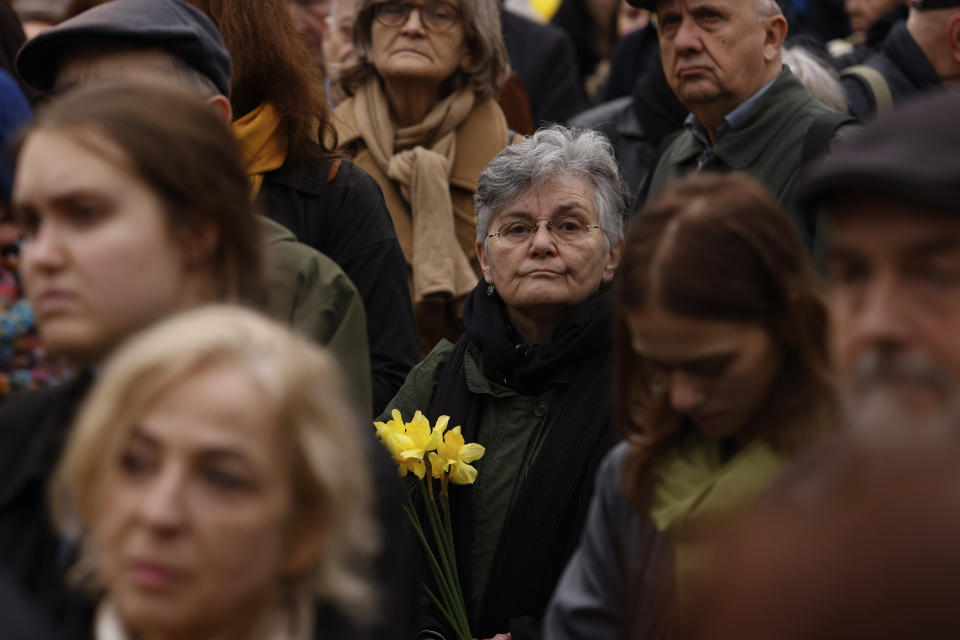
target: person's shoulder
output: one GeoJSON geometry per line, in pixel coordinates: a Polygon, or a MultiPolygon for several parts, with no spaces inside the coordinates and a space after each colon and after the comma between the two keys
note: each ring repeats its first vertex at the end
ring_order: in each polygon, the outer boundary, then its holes
{"type": "Polygon", "coordinates": [[[349,157],[336,158],[337,168],[335,172],[328,171],[328,176],[333,176],[329,182],[330,186],[336,189],[347,189],[355,200],[367,202],[371,204],[379,204],[383,200],[380,186],[373,177],[364,169],[356,164],[349,157]]]}
{"type": "Polygon", "coordinates": [[[401,387],[377,420],[384,421],[390,418],[392,410],[397,409],[405,416],[417,410],[426,411],[433,399],[436,388],[441,375],[455,347],[456,346],[443,338],[426,357],[410,371],[401,387]]]}
{"type": "Polygon", "coordinates": [[[614,446],[605,456],[601,463],[598,475],[598,480],[602,478],[609,480],[620,476],[626,456],[630,449],[630,443],[626,441],[621,441],[614,446]]]}
{"type": "Polygon", "coordinates": [[[573,46],[572,41],[563,29],[551,23],[544,24],[505,9],[501,14],[508,37],[520,43],[545,49],[557,47],[573,46]]]}
{"type": "Polygon", "coordinates": [[[633,96],[625,96],[597,105],[574,116],[570,120],[570,127],[581,127],[604,131],[615,127],[611,127],[630,115],[633,109],[633,96]]]}
{"type": "Polygon", "coordinates": [[[46,442],[62,440],[60,431],[64,431],[70,426],[60,422],[69,422],[83,398],[88,385],[87,379],[79,380],[75,378],[62,384],[14,396],[4,401],[0,408],[0,468],[4,469],[5,479],[4,492],[21,482],[25,474],[44,473],[45,469],[35,467],[39,458],[31,453],[46,446],[46,442]]]}

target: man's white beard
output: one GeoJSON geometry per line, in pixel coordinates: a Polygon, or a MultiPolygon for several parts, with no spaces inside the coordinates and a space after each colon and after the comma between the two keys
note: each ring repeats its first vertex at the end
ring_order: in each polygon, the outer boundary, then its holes
{"type": "Polygon", "coordinates": [[[907,353],[900,350],[876,349],[863,356],[848,379],[842,382],[840,399],[841,415],[846,428],[853,429],[866,438],[896,439],[911,432],[945,430],[956,430],[960,436],[960,391],[952,376],[927,355],[920,353],[907,353]]]}

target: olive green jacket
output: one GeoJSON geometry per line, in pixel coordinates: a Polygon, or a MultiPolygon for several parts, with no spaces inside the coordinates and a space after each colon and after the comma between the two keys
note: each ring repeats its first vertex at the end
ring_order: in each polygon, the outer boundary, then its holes
{"type": "MultiPolygon", "coordinates": [[[[673,179],[698,170],[739,170],[747,172],[764,184],[786,210],[808,246],[813,246],[817,221],[805,219],[797,204],[796,182],[801,168],[803,146],[809,128],[817,117],[832,112],[828,107],[814,98],[794,74],[785,66],[769,89],[761,96],[744,123],[721,137],[711,151],[705,154],[705,149],[689,128],[685,128],[663,153],[653,173],[647,203],[651,202],[673,179]]],[[[834,141],[844,138],[857,129],[857,125],[846,125],[837,130],[834,141]]]]}
{"type": "Polygon", "coordinates": [[[274,318],[290,325],[297,331],[330,350],[340,365],[352,399],[361,415],[370,417],[372,404],[371,368],[363,303],[355,287],[338,265],[318,251],[297,241],[293,234],[283,226],[265,217],[258,216],[266,247],[268,296],[265,311],[274,318]]]}

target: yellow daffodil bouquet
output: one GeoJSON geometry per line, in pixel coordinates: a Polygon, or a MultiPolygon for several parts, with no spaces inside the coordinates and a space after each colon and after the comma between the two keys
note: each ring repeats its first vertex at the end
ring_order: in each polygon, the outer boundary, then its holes
{"type": "Polygon", "coordinates": [[[416,483],[423,498],[425,515],[434,544],[430,544],[425,529],[408,490],[404,508],[418,536],[433,574],[436,592],[424,583],[425,593],[445,618],[459,640],[471,640],[466,608],[457,570],[448,497],[448,484],[473,484],[477,477],[477,470],[469,464],[481,458],[486,450],[477,443],[465,443],[460,426],[447,430],[449,416],[440,416],[433,427],[421,412],[417,411],[410,422],[404,422],[400,411],[394,409],[388,422],[374,422],[378,437],[385,445],[397,464],[401,477],[411,473],[419,479],[416,483]],[[435,487],[435,481],[439,481],[439,493],[435,487]]]}

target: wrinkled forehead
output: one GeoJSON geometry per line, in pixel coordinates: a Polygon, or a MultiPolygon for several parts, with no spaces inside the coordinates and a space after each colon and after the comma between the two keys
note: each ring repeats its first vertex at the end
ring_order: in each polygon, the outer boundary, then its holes
{"type": "Polygon", "coordinates": [[[956,211],[948,211],[891,194],[870,193],[853,191],[845,195],[828,200],[819,209],[819,218],[824,226],[827,246],[831,252],[853,252],[891,259],[916,255],[931,255],[936,251],[960,251],[960,208],[956,211]]]}
{"type": "Polygon", "coordinates": [[[528,185],[522,190],[499,211],[497,217],[502,219],[509,218],[553,218],[565,215],[576,215],[590,219],[597,217],[596,202],[596,190],[591,181],[584,176],[564,172],[538,184],[528,185]]]}
{"type": "Polygon", "coordinates": [[[107,79],[118,79],[134,77],[141,77],[145,74],[153,74],[171,76],[177,61],[174,56],[160,49],[152,47],[139,47],[127,44],[102,44],[93,46],[79,46],[73,50],[65,53],[57,70],[54,91],[59,93],[73,87],[86,85],[92,82],[107,79]]]}

